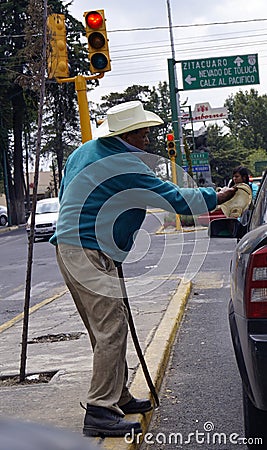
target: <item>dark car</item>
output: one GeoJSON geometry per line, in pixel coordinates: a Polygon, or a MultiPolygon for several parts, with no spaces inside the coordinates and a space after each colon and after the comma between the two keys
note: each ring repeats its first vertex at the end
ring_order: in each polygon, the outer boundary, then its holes
{"type": "Polygon", "coordinates": [[[207,212],[202,214],[197,217],[197,223],[202,226],[208,226],[211,221],[215,219],[224,218],[226,217],[219,206],[213,211],[207,212]]]}
{"type": "Polygon", "coordinates": [[[243,223],[237,219],[227,218],[212,221],[209,227],[209,237],[237,238],[237,244],[233,254],[230,271],[231,275],[231,298],[229,304],[229,322],[233,345],[238,366],[242,381],[243,393],[243,404],[245,431],[248,447],[252,449],[261,448],[267,449],[267,170],[261,182],[253,208],[248,218],[247,223],[243,223]],[[262,439],[262,443],[258,439],[262,439]]]}
{"type": "Polygon", "coordinates": [[[4,226],[6,225],[8,221],[7,208],[5,206],[1,206],[0,204],[0,226],[4,226]]]}

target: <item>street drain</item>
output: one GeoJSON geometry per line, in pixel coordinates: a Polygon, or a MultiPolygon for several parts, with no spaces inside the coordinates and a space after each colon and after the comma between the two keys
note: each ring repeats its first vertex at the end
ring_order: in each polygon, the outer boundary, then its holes
{"type": "Polygon", "coordinates": [[[0,387],[5,387],[19,385],[26,385],[44,383],[49,383],[50,381],[54,376],[57,372],[58,371],[49,371],[51,372],[31,373],[26,375],[24,381],[20,382],[20,376],[16,374],[17,375],[4,375],[0,376],[0,387]]]}
{"type": "Polygon", "coordinates": [[[42,343],[51,342],[56,342],[65,341],[76,340],[80,338],[81,336],[87,334],[83,332],[74,332],[72,333],[68,333],[50,334],[41,336],[31,339],[33,340],[28,341],[28,344],[42,343]]]}

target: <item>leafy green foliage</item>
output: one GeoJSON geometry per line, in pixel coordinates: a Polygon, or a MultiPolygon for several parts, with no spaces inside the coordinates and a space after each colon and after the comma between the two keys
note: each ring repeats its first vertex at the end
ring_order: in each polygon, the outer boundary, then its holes
{"type": "Polygon", "coordinates": [[[129,101],[140,100],[143,104],[145,109],[154,112],[160,116],[164,122],[163,126],[156,127],[152,127],[150,131],[150,146],[148,150],[149,151],[160,156],[167,157],[165,137],[166,133],[170,131],[169,124],[171,114],[170,97],[167,82],[159,83],[157,87],[150,88],[149,86],[135,85],[129,87],[121,93],[112,93],[102,97],[103,103],[92,111],[94,115],[104,115],[109,108],[118,104],[129,101]]]}
{"type": "MultiPolygon", "coordinates": [[[[1,22],[0,38],[0,56],[1,60],[0,75],[0,98],[1,102],[0,119],[0,162],[3,168],[3,150],[5,153],[7,166],[5,175],[8,179],[8,187],[13,224],[25,222],[24,205],[24,200],[28,193],[28,188],[24,180],[24,169],[28,170],[29,162],[34,158],[36,142],[36,127],[42,64],[42,50],[44,42],[43,30],[44,16],[43,0],[12,0],[0,3],[1,22]]],[[[65,157],[80,143],[80,129],[74,82],[61,85],[54,80],[48,80],[46,87],[46,100],[42,152],[48,158],[55,156],[58,173],[60,178],[65,157]]],[[[69,14],[68,9],[72,2],[62,4],[61,0],[48,0],[48,13],[65,13],[67,30],[70,77],[82,73],[87,76],[89,67],[88,56],[86,45],[81,43],[81,38],[85,33],[83,24],[69,14]]],[[[87,88],[92,89],[98,82],[90,81],[87,88]]]]}
{"type": "Polygon", "coordinates": [[[260,96],[255,89],[251,89],[250,92],[246,91],[240,91],[236,94],[231,96],[226,100],[225,105],[229,111],[229,115],[226,124],[229,128],[233,136],[235,136],[246,149],[257,149],[262,148],[267,150],[267,129],[266,125],[267,121],[267,94],[260,96]]]}
{"type": "Polygon", "coordinates": [[[216,185],[221,186],[225,185],[231,177],[233,168],[241,164],[245,164],[248,153],[247,151],[234,136],[223,132],[223,128],[216,124],[208,126],[208,131],[207,142],[213,181],[216,185]]]}
{"type": "Polygon", "coordinates": [[[247,159],[247,167],[249,170],[252,176],[261,176],[261,171],[257,172],[256,169],[256,162],[262,161],[266,161],[265,168],[267,168],[267,155],[265,150],[263,149],[250,149],[250,153],[247,159]]]}

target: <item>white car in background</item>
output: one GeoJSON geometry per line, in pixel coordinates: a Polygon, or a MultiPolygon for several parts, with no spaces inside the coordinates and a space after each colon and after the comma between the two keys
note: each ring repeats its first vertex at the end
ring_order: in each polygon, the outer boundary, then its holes
{"type": "Polygon", "coordinates": [[[0,208],[0,226],[5,226],[7,224],[8,220],[7,209],[6,207],[1,205],[0,208]]]}
{"type": "MultiPolygon", "coordinates": [[[[38,238],[49,239],[54,233],[56,229],[56,224],[58,219],[59,207],[59,200],[56,196],[56,198],[49,198],[37,201],[36,208],[35,220],[34,235],[34,240],[38,238]]],[[[27,222],[26,230],[29,238],[30,232],[31,220],[32,214],[30,215],[27,222]]]]}

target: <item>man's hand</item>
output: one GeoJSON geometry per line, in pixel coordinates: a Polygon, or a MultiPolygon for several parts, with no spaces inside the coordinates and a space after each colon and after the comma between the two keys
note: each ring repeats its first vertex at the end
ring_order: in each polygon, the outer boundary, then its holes
{"type": "Polygon", "coordinates": [[[221,190],[217,192],[217,203],[218,205],[223,203],[229,200],[234,196],[237,191],[238,188],[236,186],[230,187],[232,188],[226,187],[222,188],[221,190]]]}

